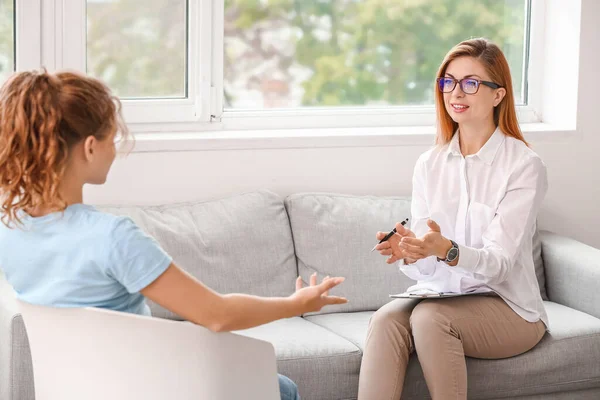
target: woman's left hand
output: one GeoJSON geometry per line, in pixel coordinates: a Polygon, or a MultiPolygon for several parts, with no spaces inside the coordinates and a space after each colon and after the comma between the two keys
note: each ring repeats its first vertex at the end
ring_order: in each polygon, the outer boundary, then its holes
{"type": "Polygon", "coordinates": [[[425,235],[420,238],[403,237],[400,242],[399,245],[404,251],[407,257],[417,260],[433,256],[441,258],[445,258],[449,249],[452,247],[452,243],[442,235],[439,225],[434,220],[428,220],[427,224],[430,230],[425,235]]]}

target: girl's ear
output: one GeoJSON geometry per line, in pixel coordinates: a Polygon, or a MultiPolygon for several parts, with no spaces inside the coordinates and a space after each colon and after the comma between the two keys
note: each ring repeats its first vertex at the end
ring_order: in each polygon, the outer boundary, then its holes
{"type": "Polygon", "coordinates": [[[93,135],[89,135],[85,140],[83,144],[84,154],[85,159],[89,162],[93,161],[94,156],[97,150],[98,141],[93,135]]]}

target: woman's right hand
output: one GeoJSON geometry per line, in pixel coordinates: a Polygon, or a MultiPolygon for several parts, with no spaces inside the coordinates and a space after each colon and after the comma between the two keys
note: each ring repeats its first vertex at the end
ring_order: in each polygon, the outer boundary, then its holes
{"type": "Polygon", "coordinates": [[[336,277],[332,278],[328,277],[324,278],[320,284],[317,284],[317,277],[316,273],[313,273],[310,278],[310,286],[308,286],[303,288],[302,278],[299,276],[296,281],[296,292],[289,297],[298,305],[299,313],[300,314],[311,312],[319,312],[323,307],[328,305],[343,304],[348,302],[347,298],[335,296],[329,296],[329,290],[343,282],[346,279],[342,277],[336,277]]]}
{"type": "MultiPolygon", "coordinates": [[[[409,229],[400,223],[396,223],[396,233],[386,241],[376,246],[375,249],[378,250],[381,255],[389,256],[385,263],[391,264],[401,259],[404,259],[405,263],[410,264],[415,262],[416,260],[406,257],[404,250],[398,245],[403,237],[407,237],[416,238],[416,235],[409,229]]],[[[376,237],[377,241],[383,239],[387,234],[387,232],[377,232],[376,237]]]]}

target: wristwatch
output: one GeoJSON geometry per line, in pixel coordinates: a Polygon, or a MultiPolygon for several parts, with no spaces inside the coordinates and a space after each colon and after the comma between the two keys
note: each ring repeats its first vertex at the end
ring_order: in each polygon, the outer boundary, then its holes
{"type": "Polygon", "coordinates": [[[437,257],[437,261],[442,261],[447,263],[451,263],[457,259],[459,255],[459,248],[457,244],[452,240],[449,241],[452,243],[452,247],[447,251],[446,258],[444,259],[437,257]]]}

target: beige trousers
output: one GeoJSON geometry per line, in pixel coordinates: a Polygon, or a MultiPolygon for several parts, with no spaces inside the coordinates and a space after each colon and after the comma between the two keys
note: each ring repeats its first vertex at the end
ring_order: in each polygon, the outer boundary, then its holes
{"type": "Polygon", "coordinates": [[[416,350],[432,400],[467,399],[467,376],[465,356],[486,359],[496,359],[510,357],[526,352],[535,346],[545,334],[545,326],[542,321],[530,324],[516,313],[497,295],[473,295],[461,297],[423,300],[397,299],[385,305],[371,317],[360,372],[358,400],[399,400],[401,395],[410,354],[416,350]]]}

